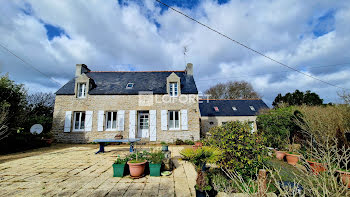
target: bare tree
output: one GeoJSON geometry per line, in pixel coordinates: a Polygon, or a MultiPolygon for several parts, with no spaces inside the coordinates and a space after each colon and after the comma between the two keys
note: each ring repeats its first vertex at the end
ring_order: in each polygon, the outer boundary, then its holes
{"type": "Polygon", "coordinates": [[[338,92],[338,96],[343,100],[345,104],[350,104],[350,93],[345,91],[341,92],[338,92]]]}
{"type": "Polygon", "coordinates": [[[38,92],[27,96],[28,107],[32,115],[33,114],[40,115],[44,115],[51,116],[53,112],[53,110],[55,98],[54,94],[50,93],[48,93],[38,92]]]}
{"type": "Polygon", "coordinates": [[[220,83],[212,87],[205,91],[205,94],[210,95],[210,98],[217,99],[257,99],[261,98],[260,94],[254,90],[254,89],[250,83],[245,81],[230,81],[226,83],[220,83]]]}

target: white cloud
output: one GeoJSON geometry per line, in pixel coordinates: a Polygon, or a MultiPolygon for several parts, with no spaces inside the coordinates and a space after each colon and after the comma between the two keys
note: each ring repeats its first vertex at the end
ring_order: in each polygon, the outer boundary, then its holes
{"type": "MultiPolygon", "coordinates": [[[[49,76],[63,80],[68,80],[74,76],[75,63],[85,63],[93,70],[124,70],[128,68],[135,68],[139,70],[185,69],[183,47],[187,46],[189,50],[185,59],[194,64],[195,76],[199,90],[203,91],[213,84],[230,80],[248,80],[262,94],[267,103],[271,103],[278,93],[292,92],[296,89],[315,91],[328,101],[336,101],[338,89],[289,70],[246,49],[191,21],[169,9],[162,12],[158,3],[148,0],[143,3],[129,1],[128,5],[120,6],[116,0],[102,1],[50,1],[32,0],[27,3],[20,1],[0,1],[0,11],[3,15],[0,20],[1,43],[9,48],[49,76]],[[68,36],[64,34],[49,41],[47,37],[44,22],[64,29],[68,36]],[[23,10],[30,11],[31,15],[25,14],[23,10]]],[[[206,0],[193,9],[176,8],[235,39],[274,58],[291,66],[302,69],[317,77],[343,87],[350,87],[348,78],[350,74],[349,65],[317,68],[308,68],[308,66],[350,63],[350,27],[350,7],[347,3],[335,1],[254,1],[243,1],[233,0],[226,4],[218,5],[216,1],[206,0]],[[332,31],[317,38],[313,33],[313,29],[320,18],[330,10],[334,10],[334,26],[332,31]]],[[[47,80],[44,76],[25,65],[2,49],[0,49],[0,63],[3,72],[8,72],[16,81],[24,83],[31,89],[46,91],[59,88],[56,84],[47,80]]]]}

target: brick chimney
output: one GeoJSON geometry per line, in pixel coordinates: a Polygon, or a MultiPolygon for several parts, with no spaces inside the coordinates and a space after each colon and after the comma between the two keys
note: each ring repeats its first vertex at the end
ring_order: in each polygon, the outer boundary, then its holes
{"type": "Polygon", "coordinates": [[[188,63],[186,67],[185,71],[187,75],[193,75],[193,64],[192,63],[188,63]]]}

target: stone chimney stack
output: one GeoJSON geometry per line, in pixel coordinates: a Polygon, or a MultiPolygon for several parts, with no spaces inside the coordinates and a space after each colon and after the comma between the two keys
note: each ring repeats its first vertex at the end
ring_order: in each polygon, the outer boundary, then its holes
{"type": "Polygon", "coordinates": [[[192,75],[193,77],[193,64],[192,63],[188,63],[186,67],[185,71],[187,75],[192,75]]]}
{"type": "Polygon", "coordinates": [[[82,75],[80,74],[84,73],[90,72],[90,69],[84,64],[76,64],[76,70],[75,75],[76,77],[82,75]]]}

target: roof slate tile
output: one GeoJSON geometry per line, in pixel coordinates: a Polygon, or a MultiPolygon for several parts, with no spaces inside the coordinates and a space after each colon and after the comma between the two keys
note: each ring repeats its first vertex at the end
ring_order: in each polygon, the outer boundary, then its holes
{"type": "Polygon", "coordinates": [[[199,105],[201,116],[256,116],[260,109],[267,108],[269,107],[261,100],[210,100],[202,99],[204,100],[200,100],[199,105]],[[218,107],[219,111],[215,111],[214,107],[218,107]],[[254,107],[255,111],[251,110],[250,106],[254,107]],[[232,106],[233,107],[234,107],[238,110],[233,110],[232,106]]]}
{"type": "MultiPolygon", "coordinates": [[[[154,71],[152,72],[147,71],[145,72],[90,72],[86,73],[88,77],[92,79],[97,86],[89,90],[88,94],[93,95],[137,95],[141,91],[151,91],[155,94],[167,94],[166,84],[167,82],[167,78],[173,71],[161,72],[154,71]],[[125,86],[129,83],[134,83],[134,87],[128,90],[125,86]]],[[[180,77],[181,85],[181,94],[197,94],[198,92],[194,79],[192,75],[188,75],[184,72],[177,71],[173,72],[180,77]]],[[[75,80],[73,79],[68,82],[56,92],[56,95],[74,95],[75,80]]]]}

